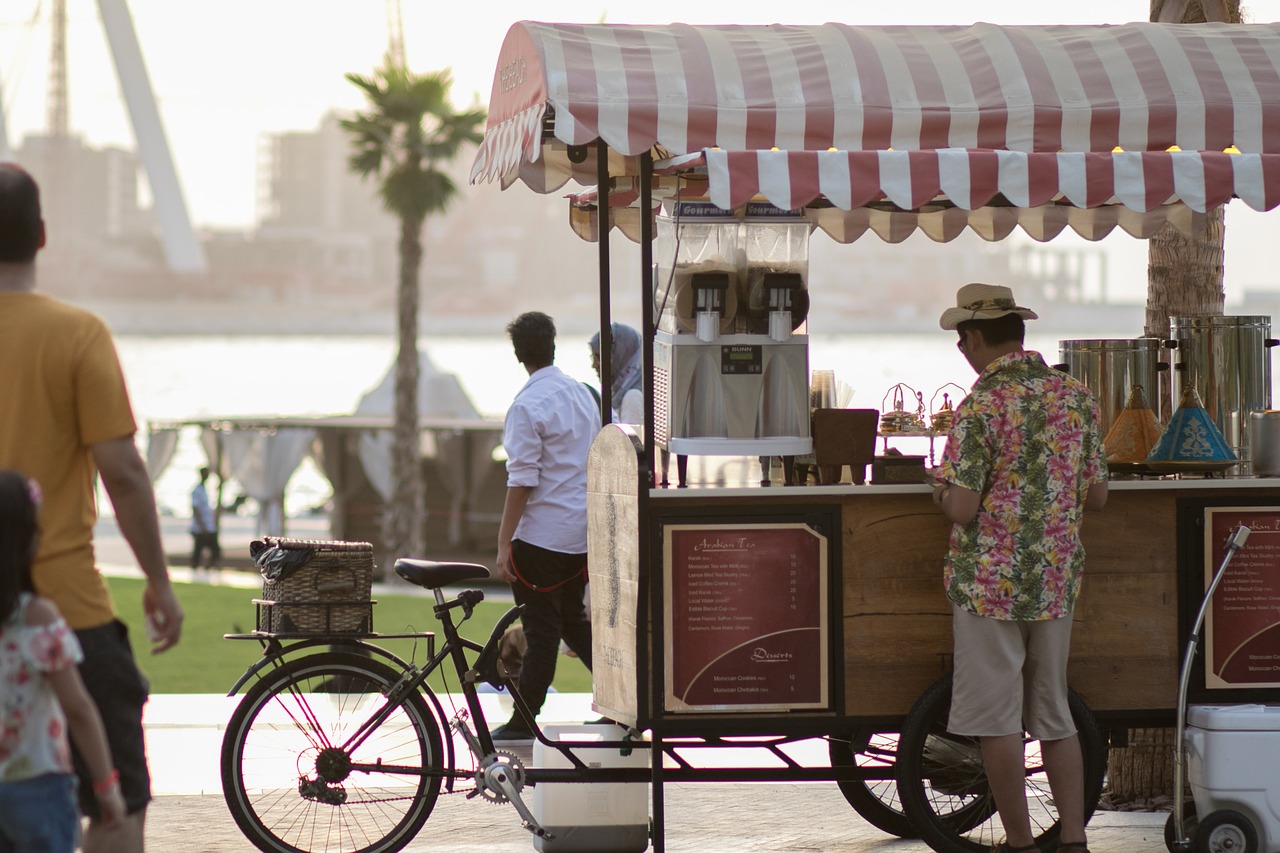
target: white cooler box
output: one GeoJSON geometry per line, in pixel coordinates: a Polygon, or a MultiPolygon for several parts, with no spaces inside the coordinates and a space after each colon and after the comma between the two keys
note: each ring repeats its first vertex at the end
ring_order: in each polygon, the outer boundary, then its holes
{"type": "MultiPolygon", "coordinates": [[[[649,848],[649,785],[645,783],[542,783],[533,786],[532,812],[538,823],[556,836],[552,839],[534,838],[534,849],[548,853],[642,853],[649,848]]],[[[595,724],[548,724],[541,729],[549,740],[589,743],[621,740],[625,731],[618,726],[595,724]]],[[[589,767],[627,768],[632,767],[649,768],[649,748],[636,748],[624,756],[618,748],[575,749],[574,754],[589,767]]],[[[560,751],[535,741],[532,767],[551,769],[568,769],[574,766],[560,751]]]]}
{"type": "Polygon", "coordinates": [[[1198,819],[1223,808],[1235,810],[1249,818],[1257,832],[1260,851],[1274,851],[1280,843],[1280,777],[1275,770],[1280,764],[1280,705],[1245,704],[1217,706],[1197,705],[1188,707],[1186,737],[1188,779],[1194,798],[1198,819]]]}

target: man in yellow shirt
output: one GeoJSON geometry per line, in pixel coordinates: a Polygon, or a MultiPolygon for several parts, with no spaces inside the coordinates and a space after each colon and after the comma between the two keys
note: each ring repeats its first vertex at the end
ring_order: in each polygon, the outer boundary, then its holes
{"type": "Polygon", "coordinates": [[[78,636],[86,654],[80,672],[102,716],[130,815],[123,825],[109,830],[96,823],[97,804],[82,762],[75,761],[81,776],[81,807],[92,818],[84,840],[86,852],[139,853],[143,850],[143,819],[151,797],[141,720],[149,686],[135,664],[124,624],[119,623],[104,580],[95,565],[92,530],[96,520],[95,481],[99,475],[115,510],[117,523],[146,577],[143,604],[155,653],[167,650],[180,639],[183,615],[169,579],[150,478],[134,441],[136,427],[115,348],[107,327],[92,314],[36,292],[36,253],[46,244],[38,188],[31,176],[14,164],[0,164],[0,468],[15,468],[39,484],[45,496],[38,551],[32,575],[38,594],[52,598],[78,636]]]}

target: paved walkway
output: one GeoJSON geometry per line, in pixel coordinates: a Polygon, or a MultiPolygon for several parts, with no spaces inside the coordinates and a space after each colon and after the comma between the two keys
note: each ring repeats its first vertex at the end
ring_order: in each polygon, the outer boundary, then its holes
{"type": "MultiPolygon", "coordinates": [[[[667,823],[666,842],[667,853],[930,853],[922,842],[895,839],[866,824],[844,801],[833,784],[810,783],[790,785],[693,783],[669,786],[666,792],[667,823]]],[[[421,834],[405,849],[411,853],[524,853],[533,850],[532,836],[523,830],[511,806],[495,806],[457,796],[442,798],[421,834]]],[[[251,853],[256,849],[239,834],[220,797],[161,796],[152,805],[147,828],[148,850],[163,853],[251,853]]],[[[1163,828],[1165,813],[1100,813],[1090,825],[1090,849],[1095,853],[1164,853],[1163,828]]]]}

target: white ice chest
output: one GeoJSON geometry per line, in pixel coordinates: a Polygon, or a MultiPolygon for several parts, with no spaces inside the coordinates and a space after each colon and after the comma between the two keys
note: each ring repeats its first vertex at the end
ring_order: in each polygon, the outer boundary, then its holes
{"type": "Polygon", "coordinates": [[[1280,705],[1240,704],[1219,706],[1195,705],[1188,708],[1186,735],[1188,779],[1195,802],[1197,816],[1201,818],[1217,810],[1232,809],[1248,817],[1257,831],[1260,850],[1269,853],[1280,849],[1280,776],[1276,770],[1280,763],[1280,705]]]}
{"type": "MultiPolygon", "coordinates": [[[[555,835],[552,839],[534,838],[534,848],[542,853],[642,853],[649,847],[649,785],[645,783],[544,783],[533,786],[532,811],[538,823],[555,835]]],[[[624,731],[613,724],[549,724],[541,728],[548,739],[587,744],[621,740],[624,731]]],[[[575,749],[575,754],[587,767],[630,768],[649,768],[649,748],[637,748],[624,756],[618,748],[575,749]]],[[[535,741],[532,765],[537,768],[568,769],[574,765],[560,751],[535,741]]]]}

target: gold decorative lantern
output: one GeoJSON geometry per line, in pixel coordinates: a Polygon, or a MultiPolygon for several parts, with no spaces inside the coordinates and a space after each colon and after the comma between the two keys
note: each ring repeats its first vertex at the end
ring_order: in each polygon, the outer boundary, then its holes
{"type": "Polygon", "coordinates": [[[963,396],[964,389],[955,383],[947,383],[935,392],[931,401],[931,409],[939,394],[942,396],[942,403],[940,407],[932,411],[930,418],[930,431],[936,434],[944,434],[949,432],[954,417],[954,413],[949,394],[945,389],[952,387],[960,391],[963,396]]]}
{"type": "Polygon", "coordinates": [[[898,383],[888,390],[882,402],[882,414],[880,420],[880,432],[884,434],[905,433],[919,433],[925,431],[923,395],[904,383],[898,383]],[[906,411],[905,406],[905,395],[909,392],[917,404],[916,411],[906,411]],[[893,409],[887,411],[884,406],[891,396],[893,409]]]}

